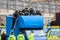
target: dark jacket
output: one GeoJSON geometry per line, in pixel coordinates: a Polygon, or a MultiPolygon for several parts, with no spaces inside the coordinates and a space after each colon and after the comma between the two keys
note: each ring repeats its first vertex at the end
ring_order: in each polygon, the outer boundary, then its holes
{"type": "Polygon", "coordinates": [[[25,14],[23,15],[28,15],[29,13],[29,12],[28,8],[26,8],[21,11],[25,14]]]}
{"type": "Polygon", "coordinates": [[[1,35],[1,40],[6,40],[6,35],[4,34],[1,35]]]}
{"type": "Polygon", "coordinates": [[[36,11],[35,15],[41,15],[42,17],[42,14],[38,11],[36,11]]]}
{"type": "Polygon", "coordinates": [[[32,7],[29,11],[30,15],[34,15],[34,9],[32,7]]]}
{"type": "Polygon", "coordinates": [[[28,12],[30,12],[26,9],[23,9],[22,11],[23,13],[28,12]]]}
{"type": "Polygon", "coordinates": [[[38,12],[39,13],[35,13],[35,15],[39,15],[42,16],[42,14],[38,12]]]}

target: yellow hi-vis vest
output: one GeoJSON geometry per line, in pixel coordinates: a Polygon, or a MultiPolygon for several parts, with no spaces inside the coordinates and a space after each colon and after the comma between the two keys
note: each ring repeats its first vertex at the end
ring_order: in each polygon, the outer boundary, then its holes
{"type": "Polygon", "coordinates": [[[17,36],[17,40],[25,40],[24,34],[20,34],[17,36]]]}
{"type": "Polygon", "coordinates": [[[1,36],[0,35],[0,40],[1,40],[1,36]]]}
{"type": "Polygon", "coordinates": [[[28,40],[34,40],[34,34],[33,33],[28,36],[28,40]]]}
{"type": "Polygon", "coordinates": [[[16,37],[14,35],[10,35],[8,38],[8,40],[16,40],[16,37]]]}

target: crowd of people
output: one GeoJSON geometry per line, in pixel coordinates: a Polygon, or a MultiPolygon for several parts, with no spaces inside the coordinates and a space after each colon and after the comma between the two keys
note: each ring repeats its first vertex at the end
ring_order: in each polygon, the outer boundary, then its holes
{"type": "Polygon", "coordinates": [[[24,8],[26,9],[20,10],[18,11],[17,9],[13,15],[41,15],[40,11],[38,10],[35,11],[33,8],[27,9],[29,8],[24,8]]]}
{"type": "Polygon", "coordinates": [[[38,11],[40,10],[36,10],[36,12],[33,8],[27,9],[29,8],[26,8],[22,10],[16,10],[14,14],[13,13],[13,18],[12,29],[14,28],[14,25],[18,16],[23,15],[27,16],[28,15],[38,15],[42,16],[42,14],[38,11]]]}
{"type": "MultiPolygon", "coordinates": [[[[20,32],[17,36],[15,36],[13,31],[10,35],[11,36],[6,36],[6,33],[5,30],[1,36],[0,40],[6,40],[6,38],[9,38],[7,40],[17,40],[15,39],[20,40],[25,40],[25,37],[24,32],[20,32]]],[[[34,40],[34,32],[31,31],[28,37],[28,40],[34,40]]]]}

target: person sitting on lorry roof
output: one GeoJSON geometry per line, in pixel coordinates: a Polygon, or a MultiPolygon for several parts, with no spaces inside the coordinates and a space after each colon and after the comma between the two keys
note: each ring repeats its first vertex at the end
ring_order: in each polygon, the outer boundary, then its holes
{"type": "Polygon", "coordinates": [[[17,9],[13,15],[13,19],[12,17],[13,20],[12,25],[12,29],[13,29],[17,18],[19,15],[19,13],[17,9]]]}
{"type": "Polygon", "coordinates": [[[29,13],[29,12],[28,8],[26,8],[21,11],[25,14],[23,15],[28,15],[29,13]]]}
{"type": "Polygon", "coordinates": [[[42,16],[42,14],[37,10],[35,14],[35,15],[39,15],[42,16]]]}
{"type": "Polygon", "coordinates": [[[34,15],[35,13],[34,9],[31,7],[29,10],[30,15],[34,15]]]}

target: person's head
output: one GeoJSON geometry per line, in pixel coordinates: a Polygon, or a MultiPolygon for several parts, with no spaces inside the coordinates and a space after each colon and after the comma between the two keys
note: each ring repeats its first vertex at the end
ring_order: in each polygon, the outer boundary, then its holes
{"type": "Polygon", "coordinates": [[[11,32],[11,35],[15,34],[13,33],[15,32],[11,32]]]}
{"type": "Polygon", "coordinates": [[[35,32],[31,31],[30,34],[31,34],[35,32]]]}
{"type": "Polygon", "coordinates": [[[20,32],[20,34],[23,34],[23,32],[20,32]]]}
{"type": "Polygon", "coordinates": [[[24,8],[27,9],[29,8],[24,8]]]}
{"type": "Polygon", "coordinates": [[[6,34],[5,30],[3,33],[4,34],[6,34]]]}
{"type": "Polygon", "coordinates": [[[36,12],[37,13],[39,13],[38,9],[36,12]]]}
{"type": "Polygon", "coordinates": [[[22,34],[22,32],[19,33],[22,34]]]}
{"type": "Polygon", "coordinates": [[[24,32],[24,30],[20,30],[20,34],[23,34],[24,32]]]}
{"type": "Polygon", "coordinates": [[[32,30],[31,33],[34,33],[32,30]]]}

